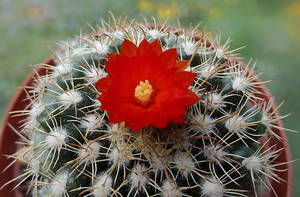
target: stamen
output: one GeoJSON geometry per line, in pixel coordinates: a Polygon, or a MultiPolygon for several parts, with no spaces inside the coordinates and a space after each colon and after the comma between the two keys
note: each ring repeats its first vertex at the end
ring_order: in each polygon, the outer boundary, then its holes
{"type": "Polygon", "coordinates": [[[150,100],[151,95],[153,91],[153,87],[151,85],[148,80],[145,80],[145,82],[141,81],[140,81],[139,85],[135,88],[135,92],[134,94],[135,98],[137,98],[143,105],[148,103],[150,100]]]}

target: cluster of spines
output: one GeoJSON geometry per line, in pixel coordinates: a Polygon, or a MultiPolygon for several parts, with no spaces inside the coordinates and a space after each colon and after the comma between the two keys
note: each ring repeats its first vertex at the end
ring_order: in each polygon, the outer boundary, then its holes
{"type": "Polygon", "coordinates": [[[279,181],[273,173],[276,169],[271,162],[281,151],[273,151],[274,147],[264,150],[259,141],[262,136],[272,135],[272,123],[276,121],[270,114],[268,104],[262,104],[255,91],[258,84],[253,82],[257,76],[250,76],[254,71],[245,70],[235,56],[228,49],[230,42],[222,46],[218,42],[210,40],[204,35],[198,35],[197,28],[186,30],[132,23],[118,25],[114,28],[99,28],[93,36],[80,38],[72,43],[65,43],[61,52],[55,54],[56,65],[36,65],[49,70],[49,74],[36,79],[36,86],[31,89],[27,89],[31,103],[30,107],[21,113],[28,116],[28,120],[24,125],[22,132],[26,147],[21,156],[14,156],[27,164],[27,169],[19,178],[31,180],[30,187],[33,196],[172,196],[197,196],[210,197],[259,195],[258,189],[262,184],[270,187],[269,178],[279,181]],[[150,41],[158,38],[165,49],[177,48],[179,60],[190,60],[189,71],[197,73],[197,77],[191,88],[201,99],[189,109],[184,124],[170,124],[164,130],[148,126],[135,133],[121,124],[110,124],[106,112],[99,109],[101,104],[96,98],[100,94],[93,83],[106,76],[105,63],[108,53],[118,53],[123,40],[128,39],[137,44],[144,38],[150,41]],[[248,102],[254,103],[251,107],[248,102]]]}

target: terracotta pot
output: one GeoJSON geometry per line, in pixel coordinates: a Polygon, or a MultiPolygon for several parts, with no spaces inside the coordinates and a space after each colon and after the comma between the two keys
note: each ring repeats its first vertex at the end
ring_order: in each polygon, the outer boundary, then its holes
{"type": "MultiPolygon", "coordinates": [[[[21,87],[20,87],[15,94],[10,103],[7,109],[2,125],[0,133],[0,174],[1,172],[0,179],[0,188],[7,182],[18,176],[20,173],[20,166],[17,162],[10,167],[6,169],[7,166],[10,165],[13,160],[12,158],[8,158],[7,155],[12,155],[17,151],[18,147],[16,142],[20,141],[19,136],[15,132],[13,128],[17,129],[22,125],[22,121],[25,117],[14,117],[9,114],[10,112],[24,109],[29,103],[29,100],[26,99],[27,95],[26,91],[21,87]]],[[[13,197],[21,197],[23,196],[17,189],[13,189],[17,183],[14,182],[4,187],[0,190],[0,196],[13,197]]],[[[39,68],[28,77],[22,84],[24,87],[32,85],[33,81],[37,74],[42,75],[46,74],[47,70],[39,68]]],[[[51,57],[43,63],[53,65],[54,63],[53,59],[51,57]]]]}
{"type": "MultiPolygon", "coordinates": [[[[12,128],[19,128],[22,124],[22,119],[24,119],[24,116],[20,117],[11,117],[8,112],[21,110],[25,108],[30,102],[26,100],[27,94],[22,87],[16,93],[8,107],[6,115],[3,121],[3,124],[0,133],[0,172],[2,172],[0,180],[0,186],[11,180],[19,175],[20,169],[20,165],[17,163],[14,164],[9,168],[4,171],[4,169],[14,160],[10,158],[5,155],[11,155],[16,152],[18,146],[14,143],[20,140],[18,135],[14,131],[12,128]],[[12,127],[8,126],[11,125],[12,127]]],[[[291,162],[281,166],[280,169],[288,169],[285,171],[277,173],[280,178],[287,181],[287,183],[280,183],[272,181],[273,188],[279,197],[292,197],[292,166],[291,162]]],[[[270,140],[268,145],[269,147],[276,144],[276,149],[280,149],[284,147],[284,149],[276,160],[275,162],[282,163],[286,162],[291,161],[291,155],[286,135],[284,130],[273,128],[274,132],[284,140],[280,141],[274,137],[270,140]]],[[[14,183],[9,184],[0,191],[0,196],[15,197],[22,197],[23,195],[18,189],[12,190],[17,183],[13,182],[14,183]]],[[[32,85],[34,79],[37,75],[43,75],[48,72],[48,70],[39,68],[28,77],[22,84],[22,86],[28,86],[32,85]]],[[[269,101],[271,97],[271,95],[269,91],[264,84],[260,83],[258,87],[259,91],[264,93],[257,96],[269,101]]],[[[271,110],[276,111],[274,115],[279,117],[279,113],[275,104],[274,103],[271,110]]],[[[43,63],[47,64],[54,65],[54,60],[50,58],[43,63]]],[[[263,197],[275,197],[274,192],[269,192],[263,197]]],[[[280,120],[277,122],[277,126],[283,127],[282,121],[280,120]]],[[[247,68],[245,64],[241,63],[245,68],[247,68]]],[[[256,83],[260,81],[259,79],[256,79],[256,83]]]]}
{"type": "MultiPolygon", "coordinates": [[[[292,197],[292,193],[293,185],[292,186],[293,178],[293,174],[292,163],[286,163],[286,164],[279,167],[278,169],[282,170],[282,172],[277,172],[277,175],[282,179],[286,181],[286,183],[278,182],[272,180],[272,185],[278,197],[292,197]]],[[[273,137],[268,143],[266,147],[264,148],[272,147],[270,146],[276,145],[276,150],[278,150],[284,148],[283,150],[275,161],[277,163],[284,163],[292,160],[291,156],[291,152],[289,146],[287,137],[285,131],[281,129],[275,128],[273,127],[272,129],[276,134],[282,138],[282,140],[278,140],[278,139],[273,137]]],[[[256,90],[258,90],[264,94],[262,94],[255,95],[263,99],[268,102],[272,97],[271,93],[270,92],[264,84],[260,83],[256,90]]],[[[280,116],[279,112],[275,103],[274,102],[270,110],[271,111],[275,111],[274,116],[280,117],[278,116],[280,116]]],[[[266,197],[276,197],[275,193],[274,192],[267,190],[268,194],[264,195],[266,197]]],[[[283,126],[283,122],[279,119],[276,123],[276,125],[280,128],[284,128],[283,126]]],[[[261,82],[261,80],[257,78],[254,82],[261,82]]],[[[241,65],[246,69],[247,66],[244,64],[241,65]]]]}

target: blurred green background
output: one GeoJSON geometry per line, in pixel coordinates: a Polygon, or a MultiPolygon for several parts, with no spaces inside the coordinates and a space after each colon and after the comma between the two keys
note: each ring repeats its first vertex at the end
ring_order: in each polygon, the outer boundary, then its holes
{"type": "MultiPolygon", "coordinates": [[[[201,27],[213,35],[218,35],[221,31],[223,44],[228,37],[234,39],[231,49],[247,45],[248,47],[239,51],[247,63],[251,58],[258,61],[259,70],[263,72],[262,80],[277,79],[267,85],[279,103],[287,98],[287,100],[280,109],[282,115],[293,113],[284,120],[285,127],[296,130],[300,130],[300,105],[299,101],[300,91],[300,1],[284,0],[183,0],[166,0],[162,1],[156,0],[63,0],[0,0],[0,119],[1,121],[9,102],[15,92],[21,83],[32,70],[29,66],[41,62],[52,54],[48,46],[55,50],[59,47],[53,42],[71,38],[81,32],[88,34],[91,30],[87,23],[95,27],[100,22],[100,18],[108,19],[110,10],[116,17],[128,15],[130,19],[135,18],[142,21],[140,14],[147,17],[152,16],[156,17],[158,21],[163,22],[169,17],[168,24],[177,25],[179,20],[181,27],[187,27],[191,24],[195,25],[202,21],[201,27]]],[[[300,134],[288,132],[293,159],[300,158],[300,134]]],[[[294,197],[300,197],[300,161],[295,161],[294,166],[294,197]]]]}

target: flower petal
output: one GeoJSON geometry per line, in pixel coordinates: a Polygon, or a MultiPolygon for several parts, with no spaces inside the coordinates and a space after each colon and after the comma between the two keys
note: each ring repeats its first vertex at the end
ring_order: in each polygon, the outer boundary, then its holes
{"type": "Polygon", "coordinates": [[[160,55],[162,52],[162,47],[158,39],[155,39],[151,44],[152,48],[156,53],[156,54],[160,55]]]}
{"type": "Polygon", "coordinates": [[[136,55],[137,50],[137,46],[132,42],[126,39],[125,39],[122,44],[121,53],[121,54],[125,56],[130,56],[128,57],[136,55]]]}
{"type": "Polygon", "coordinates": [[[185,61],[184,60],[176,62],[176,66],[178,69],[178,71],[184,71],[188,66],[189,65],[189,61],[185,61]]]}
{"type": "Polygon", "coordinates": [[[193,73],[185,71],[183,71],[176,73],[175,78],[175,79],[177,83],[182,85],[182,87],[187,88],[193,83],[195,78],[196,78],[197,74],[195,73],[193,73]]]}
{"type": "Polygon", "coordinates": [[[160,56],[160,61],[161,65],[165,68],[163,69],[169,69],[173,67],[175,67],[178,56],[177,58],[177,52],[175,48],[173,48],[163,52],[160,56]]]}

